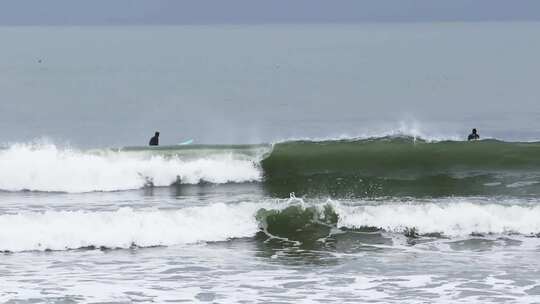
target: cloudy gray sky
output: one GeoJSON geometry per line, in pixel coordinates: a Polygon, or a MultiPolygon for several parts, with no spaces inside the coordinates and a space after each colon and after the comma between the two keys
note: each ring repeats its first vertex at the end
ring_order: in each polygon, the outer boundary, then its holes
{"type": "Polygon", "coordinates": [[[136,24],[192,24],[249,23],[309,23],[332,22],[345,23],[391,21],[492,21],[499,20],[521,21],[540,20],[540,0],[534,0],[264,0],[90,0],[0,0],[0,25],[87,25],[136,24]]]}

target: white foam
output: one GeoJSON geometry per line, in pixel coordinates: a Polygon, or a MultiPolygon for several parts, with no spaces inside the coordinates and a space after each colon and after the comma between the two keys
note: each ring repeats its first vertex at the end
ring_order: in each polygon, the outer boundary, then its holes
{"type": "Polygon", "coordinates": [[[181,157],[145,156],[132,153],[117,153],[95,154],[69,149],[60,149],[53,145],[37,145],[15,144],[4,150],[0,150],[0,190],[14,191],[25,190],[73,192],[108,191],[134,189],[141,188],[150,180],[154,186],[168,186],[180,179],[182,183],[192,184],[204,181],[213,183],[244,182],[261,180],[261,173],[252,160],[236,157],[232,153],[217,155],[196,159],[182,159],[181,157]]]}
{"type": "Polygon", "coordinates": [[[522,205],[478,204],[466,202],[453,202],[449,203],[438,203],[408,204],[398,203],[364,206],[348,206],[338,203],[333,203],[339,216],[339,221],[338,225],[351,228],[358,228],[364,226],[378,227],[393,232],[400,232],[407,228],[416,227],[420,233],[442,233],[449,236],[465,236],[474,233],[508,233],[535,234],[540,232],[540,206],[522,205]]]}
{"type": "Polygon", "coordinates": [[[43,213],[31,212],[0,215],[0,250],[4,251],[53,250],[61,250],[78,248],[90,246],[114,248],[128,248],[133,244],[140,246],[151,246],[184,244],[205,241],[223,241],[230,238],[254,236],[258,227],[254,214],[259,207],[255,204],[238,204],[233,206],[220,203],[202,207],[193,207],[177,210],[150,210],[136,211],[130,208],[122,208],[116,211],[91,212],[87,211],[51,211],[43,213]]]}
{"type": "MultiPolygon", "coordinates": [[[[134,210],[130,208],[121,208],[115,211],[59,211],[33,212],[29,211],[0,215],[0,251],[61,250],[78,248],[90,246],[114,248],[128,248],[133,244],[140,246],[165,246],[214,241],[224,241],[230,238],[253,237],[260,228],[255,216],[260,208],[280,210],[293,204],[307,206],[312,204],[296,198],[285,200],[266,200],[259,202],[231,204],[218,203],[210,205],[190,207],[177,210],[134,210]]],[[[339,216],[338,227],[357,228],[365,226],[382,228],[390,232],[401,232],[406,228],[416,227],[419,233],[429,233],[438,232],[451,237],[467,236],[473,233],[489,233],[502,234],[506,233],[535,234],[540,232],[540,206],[530,205],[508,205],[464,202],[430,203],[409,204],[405,203],[392,203],[362,206],[336,201],[330,201],[339,216]]],[[[324,204],[315,203],[322,210],[324,204]]]]}

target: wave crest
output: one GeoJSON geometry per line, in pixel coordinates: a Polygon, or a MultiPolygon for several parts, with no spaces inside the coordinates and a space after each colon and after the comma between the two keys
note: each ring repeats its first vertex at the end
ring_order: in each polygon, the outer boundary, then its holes
{"type": "Polygon", "coordinates": [[[522,201],[509,201],[504,204],[474,202],[463,200],[440,202],[418,203],[360,201],[356,202],[329,201],[325,202],[305,202],[299,198],[284,200],[229,204],[218,203],[205,206],[197,206],[174,210],[157,210],[122,208],[115,211],[68,211],[26,212],[0,215],[0,227],[10,227],[0,230],[0,251],[61,250],[83,248],[129,248],[134,245],[143,247],[175,245],[202,242],[225,241],[233,238],[252,237],[261,231],[273,238],[279,238],[306,245],[322,242],[335,235],[357,230],[363,231],[367,228],[406,235],[411,231],[420,236],[434,233],[450,237],[466,237],[472,234],[518,234],[524,236],[537,235],[540,231],[540,206],[529,204],[522,201]]]}
{"type": "Polygon", "coordinates": [[[53,145],[31,145],[17,144],[0,151],[0,190],[17,191],[23,190],[42,191],[75,192],[106,191],[137,189],[149,184],[156,186],[168,186],[177,182],[188,184],[195,184],[201,182],[220,183],[257,181],[261,179],[260,170],[252,160],[244,157],[238,157],[232,153],[225,153],[193,159],[184,159],[180,156],[167,157],[160,155],[143,155],[135,153],[110,151],[97,153],[79,151],[71,149],[60,149],[53,145]]]}
{"type": "Polygon", "coordinates": [[[420,233],[439,233],[449,236],[464,236],[476,233],[493,233],[497,234],[516,233],[527,235],[540,233],[540,223],[538,219],[540,215],[540,206],[488,204],[476,204],[468,202],[451,202],[449,203],[402,204],[387,204],[371,206],[346,206],[339,204],[335,205],[336,211],[340,216],[338,225],[352,229],[367,227],[375,227],[392,232],[405,232],[409,228],[414,228],[420,233]]]}
{"type": "Polygon", "coordinates": [[[252,206],[246,205],[231,206],[223,204],[215,204],[210,206],[185,208],[180,210],[142,210],[137,211],[130,208],[122,208],[116,211],[91,212],[87,211],[50,211],[43,213],[26,212],[15,214],[0,215],[0,227],[11,227],[0,231],[0,251],[62,250],[93,247],[120,248],[128,248],[134,245],[143,247],[156,246],[164,246],[207,241],[223,241],[229,238],[251,236],[257,228],[256,220],[251,216],[255,211],[252,206]]]}
{"type": "Polygon", "coordinates": [[[540,193],[540,143],[520,143],[485,140],[472,143],[457,141],[432,142],[408,136],[320,141],[297,141],[277,143],[273,145],[240,145],[232,146],[210,145],[176,146],[152,148],[144,147],[134,147],[117,150],[106,149],[89,151],[80,151],[72,149],[61,149],[53,145],[31,145],[17,144],[0,150],[0,190],[15,191],[25,190],[71,192],[109,191],[135,189],[148,185],[165,186],[176,184],[262,182],[268,192],[282,197],[294,192],[304,195],[343,197],[483,195],[536,195],[540,193]]]}

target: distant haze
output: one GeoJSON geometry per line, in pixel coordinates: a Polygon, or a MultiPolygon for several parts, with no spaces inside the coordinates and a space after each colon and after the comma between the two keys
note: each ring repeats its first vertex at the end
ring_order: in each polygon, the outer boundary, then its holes
{"type": "Polygon", "coordinates": [[[0,25],[131,25],[166,24],[222,24],[293,23],[347,23],[370,22],[412,22],[435,21],[511,21],[540,20],[540,1],[534,0],[511,1],[507,0],[451,0],[447,1],[425,0],[277,0],[268,1],[248,0],[118,0],[46,0],[0,0],[0,25]]]}

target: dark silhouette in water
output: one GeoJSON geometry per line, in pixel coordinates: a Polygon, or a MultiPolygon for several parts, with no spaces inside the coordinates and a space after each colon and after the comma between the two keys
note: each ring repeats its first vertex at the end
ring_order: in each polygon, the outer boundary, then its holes
{"type": "Polygon", "coordinates": [[[158,146],[159,144],[159,134],[160,134],[159,132],[155,132],[155,134],[150,140],[149,145],[152,146],[158,146]]]}
{"type": "Polygon", "coordinates": [[[472,128],[472,132],[468,137],[468,141],[475,140],[481,139],[480,138],[480,137],[478,133],[477,134],[477,130],[475,127],[473,130],[472,128]]]}

